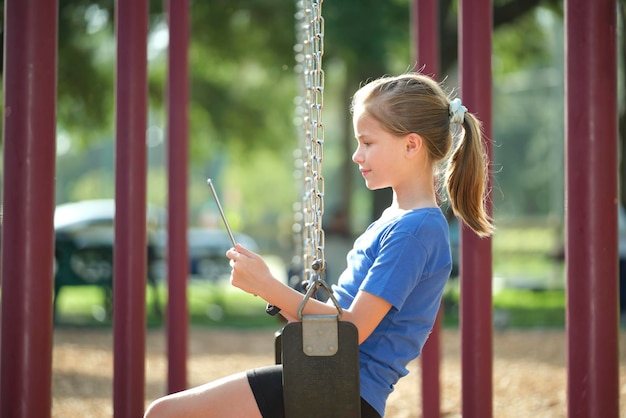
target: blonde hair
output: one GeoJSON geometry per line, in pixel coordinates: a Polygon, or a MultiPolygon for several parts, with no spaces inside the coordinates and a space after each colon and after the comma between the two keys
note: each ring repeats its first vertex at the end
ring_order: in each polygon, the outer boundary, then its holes
{"type": "Polygon", "coordinates": [[[494,230],[490,217],[487,213],[485,204],[488,161],[482,142],[483,138],[481,124],[473,114],[466,112],[462,121],[463,133],[454,146],[449,112],[450,100],[437,82],[425,75],[417,73],[409,73],[394,77],[384,77],[373,81],[365,85],[356,92],[352,101],[351,111],[363,111],[378,121],[386,131],[394,135],[403,136],[409,133],[415,133],[423,137],[430,159],[436,168],[446,162],[442,180],[455,215],[480,236],[490,236],[494,230]]]}

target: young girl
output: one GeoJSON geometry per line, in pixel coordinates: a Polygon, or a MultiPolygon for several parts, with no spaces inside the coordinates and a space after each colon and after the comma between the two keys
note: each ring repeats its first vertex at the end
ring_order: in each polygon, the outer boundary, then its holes
{"type": "MultiPolygon", "coordinates": [[[[393,203],[356,241],[347,258],[348,266],[333,288],[334,295],[344,310],[341,320],[350,321],[358,328],[362,417],[384,417],[386,401],[396,382],[407,373],[406,365],[418,356],[431,330],[439,307],[443,289],[452,267],[446,219],[438,206],[438,184],[445,184],[449,200],[455,214],[480,236],[491,235],[493,228],[484,206],[487,164],[482,145],[480,123],[457,99],[450,101],[437,82],[421,74],[411,73],[395,77],[385,77],[369,83],[355,93],[352,105],[354,130],[357,143],[352,159],[358,166],[368,188],[372,190],[392,187],[393,203]],[[453,142],[455,132],[465,132],[453,142]]],[[[145,417],[283,417],[282,366],[276,365],[245,372],[156,400],[147,410],[145,417]]],[[[227,252],[232,268],[231,284],[264,299],[270,304],[281,308],[281,314],[290,321],[296,318],[303,295],[275,278],[261,257],[237,244],[227,252]]],[[[336,307],[312,299],[305,307],[303,314],[335,314],[336,307]]]]}

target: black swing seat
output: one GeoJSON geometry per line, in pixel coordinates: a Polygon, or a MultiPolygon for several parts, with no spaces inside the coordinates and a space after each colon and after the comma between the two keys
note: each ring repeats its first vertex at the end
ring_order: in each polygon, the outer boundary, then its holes
{"type": "Polygon", "coordinates": [[[276,360],[283,363],[283,382],[285,414],[286,418],[359,418],[361,414],[359,373],[358,331],[354,324],[344,321],[339,321],[337,315],[304,315],[301,322],[293,322],[286,325],[276,337],[276,360]]]}

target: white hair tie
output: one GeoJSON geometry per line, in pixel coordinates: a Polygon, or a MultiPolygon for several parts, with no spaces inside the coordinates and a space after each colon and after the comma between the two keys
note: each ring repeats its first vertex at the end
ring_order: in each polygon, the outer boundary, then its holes
{"type": "Polygon", "coordinates": [[[465,113],[467,112],[467,108],[462,105],[461,99],[457,98],[451,100],[449,104],[449,118],[450,124],[463,124],[465,117],[465,113]]]}

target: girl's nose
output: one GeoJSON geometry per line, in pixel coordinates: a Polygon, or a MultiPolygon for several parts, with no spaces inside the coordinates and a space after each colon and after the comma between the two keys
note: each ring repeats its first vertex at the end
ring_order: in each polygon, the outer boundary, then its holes
{"type": "Polygon", "coordinates": [[[352,161],[358,164],[363,161],[362,155],[359,151],[359,148],[357,148],[352,155],[352,161]]]}

